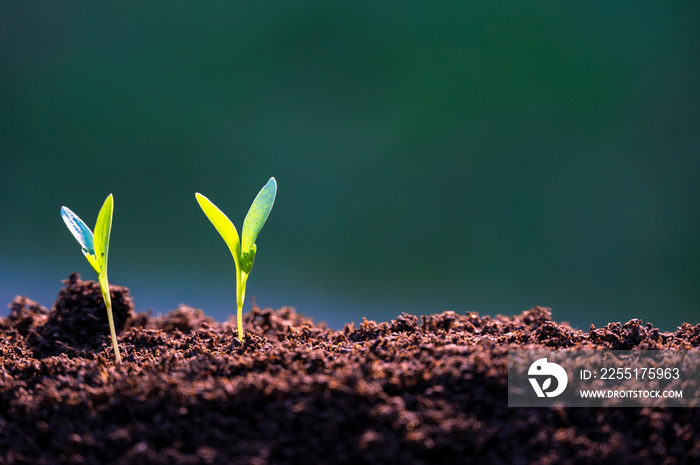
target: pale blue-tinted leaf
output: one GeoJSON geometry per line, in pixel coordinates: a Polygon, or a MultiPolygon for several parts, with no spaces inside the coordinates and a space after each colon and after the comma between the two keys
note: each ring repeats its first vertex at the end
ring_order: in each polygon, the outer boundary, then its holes
{"type": "Polygon", "coordinates": [[[243,253],[248,253],[252,248],[259,233],[266,221],[273,206],[277,190],[277,183],[273,176],[256,196],[246,216],[243,224],[241,249],[243,253]]]}
{"type": "Polygon", "coordinates": [[[61,209],[61,215],[66,225],[74,237],[79,242],[85,254],[95,255],[93,234],[89,227],[76,215],[67,207],[63,206],[61,209]]]}

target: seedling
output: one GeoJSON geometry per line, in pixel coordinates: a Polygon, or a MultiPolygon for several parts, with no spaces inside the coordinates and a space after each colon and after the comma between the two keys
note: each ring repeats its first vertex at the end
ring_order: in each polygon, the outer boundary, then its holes
{"type": "Polygon", "coordinates": [[[195,193],[195,197],[203,211],[224,240],[232,254],[236,268],[237,323],[239,340],[243,341],[244,337],[242,314],[242,308],[244,303],[246,282],[251,271],[256,254],[257,247],[255,241],[259,233],[266,221],[273,206],[276,195],[277,187],[276,179],[272,177],[256,196],[243,222],[242,236],[241,240],[235,227],[228,217],[207,198],[199,193],[195,193]]]}
{"type": "Polygon", "coordinates": [[[61,207],[61,216],[70,231],[81,246],[84,255],[97,274],[99,283],[107,311],[108,319],[115,356],[116,363],[120,363],[121,359],[117,341],[111,302],[107,272],[108,254],[113,212],[113,197],[111,193],[106,199],[98,215],[94,234],[81,219],[65,206],[61,207]]]}

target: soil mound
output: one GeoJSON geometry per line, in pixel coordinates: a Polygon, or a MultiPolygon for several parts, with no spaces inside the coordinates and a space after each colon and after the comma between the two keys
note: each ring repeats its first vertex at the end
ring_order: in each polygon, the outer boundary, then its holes
{"type": "Polygon", "coordinates": [[[552,321],[550,309],[537,307],[510,318],[448,312],[420,317],[404,314],[388,322],[365,321],[336,330],[312,322],[290,308],[275,310],[255,308],[245,316],[246,339],[238,340],[234,321],[220,323],[185,305],[162,317],[135,313],[127,288],[111,287],[124,363],[115,367],[99,286],[72,274],[50,312],[22,296],[12,301],[9,317],[0,318],[0,463],[15,464],[221,464],[225,463],[280,464],[402,463],[407,464],[504,463],[615,463],[700,464],[700,409],[608,408],[507,408],[507,351],[514,348],[565,348],[697,349],[700,344],[700,325],[683,324],[675,333],[666,333],[638,320],[583,331],[552,321]]]}
{"type": "MultiPolygon", "coordinates": [[[[64,280],[65,287],[61,290],[50,313],[35,303],[23,298],[16,299],[11,305],[10,319],[14,317],[15,325],[20,325],[35,357],[42,358],[63,354],[74,356],[85,355],[89,352],[96,353],[103,350],[103,345],[109,338],[109,327],[106,309],[99,284],[93,281],[82,281],[78,273],[72,273],[68,280],[64,280]]],[[[133,303],[128,289],[120,286],[110,286],[110,291],[115,327],[118,332],[124,329],[126,323],[133,315],[133,303]]]]}

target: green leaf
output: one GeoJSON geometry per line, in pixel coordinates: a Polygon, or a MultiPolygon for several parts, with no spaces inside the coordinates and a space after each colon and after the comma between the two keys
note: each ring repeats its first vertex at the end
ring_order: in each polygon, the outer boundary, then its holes
{"type": "Polygon", "coordinates": [[[95,230],[94,242],[95,248],[95,256],[97,261],[100,265],[100,271],[103,272],[107,270],[107,263],[109,246],[113,214],[113,197],[111,193],[106,199],[98,215],[95,230]]]}
{"type": "Polygon", "coordinates": [[[93,233],[87,225],[74,213],[68,208],[64,206],[61,209],[61,216],[69,230],[81,246],[82,253],[83,253],[93,268],[98,274],[100,271],[100,266],[96,259],[93,233]]]}
{"type": "Polygon", "coordinates": [[[231,252],[237,267],[239,266],[240,254],[240,240],[236,228],[227,216],[206,197],[196,192],[195,194],[196,199],[205,214],[224,240],[229,248],[231,252]]]}
{"type": "Polygon", "coordinates": [[[259,233],[266,221],[273,206],[277,190],[277,183],[273,176],[256,196],[244,220],[242,232],[242,251],[247,254],[252,250],[259,233]]]}

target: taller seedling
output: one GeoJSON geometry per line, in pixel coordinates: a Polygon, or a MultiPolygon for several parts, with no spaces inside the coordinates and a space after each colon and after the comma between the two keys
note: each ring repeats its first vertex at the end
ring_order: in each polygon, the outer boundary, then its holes
{"type": "Polygon", "coordinates": [[[256,254],[257,247],[255,241],[259,233],[266,221],[273,206],[277,190],[276,180],[273,176],[256,196],[244,220],[241,241],[235,227],[228,217],[207,198],[199,193],[195,194],[196,199],[205,214],[224,240],[232,254],[236,267],[237,322],[239,339],[243,342],[244,334],[242,316],[242,308],[244,303],[246,282],[251,271],[256,254]]]}

